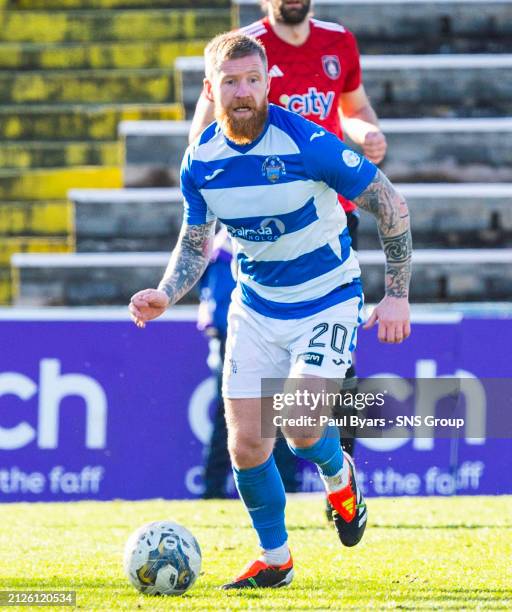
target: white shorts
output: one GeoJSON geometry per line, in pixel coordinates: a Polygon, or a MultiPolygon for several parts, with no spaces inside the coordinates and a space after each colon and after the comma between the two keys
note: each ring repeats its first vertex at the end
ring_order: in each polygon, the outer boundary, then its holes
{"type": "MultiPolygon", "coordinates": [[[[361,321],[360,314],[363,304],[363,296],[357,296],[306,318],[285,320],[266,317],[246,306],[235,298],[230,305],[228,316],[228,331],[223,376],[223,397],[228,398],[257,398],[281,391],[283,379],[311,375],[329,379],[343,379],[352,362],[352,354],[357,344],[357,328],[361,321]],[[268,392],[262,391],[262,379],[279,379],[279,385],[268,392]]],[[[271,389],[266,381],[264,390],[271,389]]]]}

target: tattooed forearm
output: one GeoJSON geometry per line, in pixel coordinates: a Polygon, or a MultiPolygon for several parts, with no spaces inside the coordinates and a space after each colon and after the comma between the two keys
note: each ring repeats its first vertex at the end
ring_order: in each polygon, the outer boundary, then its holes
{"type": "Polygon", "coordinates": [[[407,297],[411,272],[411,263],[412,243],[410,229],[397,236],[385,238],[381,236],[381,240],[386,258],[386,294],[395,297],[407,297]]]}
{"type": "Polygon", "coordinates": [[[162,279],[159,284],[158,288],[167,294],[171,305],[176,303],[190,290],[201,277],[208,264],[210,242],[213,234],[214,222],[200,225],[183,225],[179,238],[162,279]]]}
{"type": "Polygon", "coordinates": [[[406,203],[387,178],[378,170],[374,179],[363,193],[354,200],[359,207],[373,214],[376,219],[379,233],[386,259],[386,276],[385,280],[386,294],[393,297],[407,297],[411,273],[412,242],[408,209],[406,203]]]}

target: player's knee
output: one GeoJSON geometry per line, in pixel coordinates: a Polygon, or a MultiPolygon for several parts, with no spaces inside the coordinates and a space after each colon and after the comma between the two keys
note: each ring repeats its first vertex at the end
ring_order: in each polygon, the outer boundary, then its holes
{"type": "Polygon", "coordinates": [[[262,440],[252,437],[239,435],[228,438],[228,448],[232,463],[236,467],[240,469],[248,469],[262,464],[267,460],[270,455],[267,445],[263,444],[262,440]]]}

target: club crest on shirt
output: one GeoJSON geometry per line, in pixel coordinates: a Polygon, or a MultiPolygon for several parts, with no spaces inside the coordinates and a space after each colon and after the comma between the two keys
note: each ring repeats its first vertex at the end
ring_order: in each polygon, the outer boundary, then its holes
{"type": "Polygon", "coordinates": [[[341,67],[339,57],[335,55],[326,55],[322,57],[322,63],[324,71],[327,77],[333,80],[339,79],[341,72],[341,67]]]}
{"type": "Polygon", "coordinates": [[[271,183],[277,182],[282,176],[286,174],[286,170],[284,162],[277,156],[273,155],[266,158],[263,163],[262,168],[262,175],[266,177],[271,183]]]}

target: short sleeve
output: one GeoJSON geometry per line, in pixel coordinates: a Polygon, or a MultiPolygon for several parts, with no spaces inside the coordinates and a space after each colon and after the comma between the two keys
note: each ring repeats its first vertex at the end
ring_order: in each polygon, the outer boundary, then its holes
{"type": "Polygon", "coordinates": [[[362,79],[359,52],[356,39],[354,35],[348,31],[346,32],[347,38],[347,45],[345,51],[342,56],[347,64],[347,71],[345,81],[343,87],[343,93],[347,93],[356,90],[361,85],[362,79]]]}
{"type": "Polygon", "coordinates": [[[303,157],[307,174],[314,180],[324,182],[338,193],[350,200],[360,195],[373,179],[377,171],[376,166],[369,161],[365,157],[349,148],[336,136],[326,130],[318,130],[317,134],[311,136],[312,140],[303,148],[303,157]]]}
{"type": "Polygon", "coordinates": [[[215,217],[209,209],[205,200],[196,185],[193,174],[193,165],[191,148],[189,147],[186,152],[183,159],[180,172],[180,185],[184,200],[184,221],[189,225],[200,225],[215,220],[215,217]]]}

